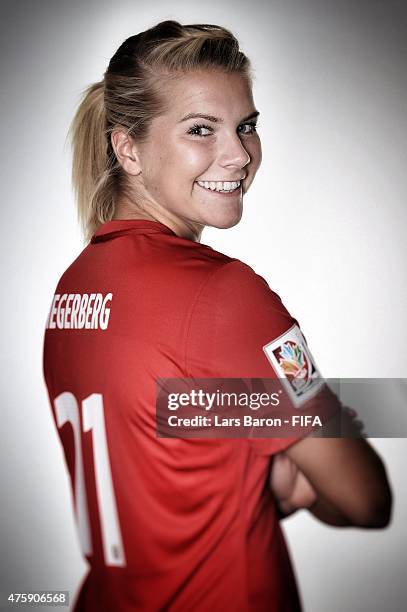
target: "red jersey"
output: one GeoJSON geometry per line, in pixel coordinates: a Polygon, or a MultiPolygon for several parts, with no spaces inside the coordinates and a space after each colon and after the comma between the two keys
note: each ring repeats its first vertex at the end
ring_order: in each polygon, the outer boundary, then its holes
{"type": "Polygon", "coordinates": [[[263,347],[297,324],[267,283],[247,265],[198,242],[181,238],[165,225],[151,220],[115,220],[104,223],[58,282],[47,321],[44,342],[44,375],[52,410],[70,474],[81,548],[90,568],[76,600],[75,611],[107,612],[212,610],[293,612],[300,609],[294,575],[268,483],[271,456],[292,444],[296,438],[244,439],[182,439],[157,437],[155,420],[156,378],[276,377],[263,347]]]}

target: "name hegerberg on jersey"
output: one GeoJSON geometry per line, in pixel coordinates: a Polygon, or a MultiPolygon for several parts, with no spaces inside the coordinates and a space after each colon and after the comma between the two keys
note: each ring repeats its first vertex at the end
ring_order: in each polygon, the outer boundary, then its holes
{"type": "Polygon", "coordinates": [[[112,300],[112,292],[105,295],[101,293],[65,293],[63,294],[55,294],[54,296],[46,323],[46,329],[107,329],[110,315],[110,309],[106,304],[112,300]]]}

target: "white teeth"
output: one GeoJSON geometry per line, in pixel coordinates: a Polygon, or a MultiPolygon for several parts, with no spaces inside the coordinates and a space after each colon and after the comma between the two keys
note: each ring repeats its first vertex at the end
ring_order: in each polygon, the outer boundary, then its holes
{"type": "Polygon", "coordinates": [[[230,181],[197,181],[199,185],[207,189],[215,191],[232,191],[240,187],[240,181],[228,182],[230,181]]]}

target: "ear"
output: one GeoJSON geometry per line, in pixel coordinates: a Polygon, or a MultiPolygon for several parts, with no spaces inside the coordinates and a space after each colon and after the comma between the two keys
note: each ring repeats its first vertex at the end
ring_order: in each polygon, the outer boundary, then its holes
{"type": "Polygon", "coordinates": [[[125,171],[134,176],[136,176],[141,173],[141,166],[138,151],[133,139],[129,136],[124,128],[115,128],[111,134],[111,141],[112,147],[119,162],[125,171]]]}

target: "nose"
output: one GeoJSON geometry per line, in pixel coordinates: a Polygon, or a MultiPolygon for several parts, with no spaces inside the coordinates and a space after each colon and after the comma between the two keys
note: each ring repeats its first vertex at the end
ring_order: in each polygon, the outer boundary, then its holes
{"type": "Polygon", "coordinates": [[[237,134],[236,134],[224,139],[218,160],[220,165],[225,168],[243,169],[251,160],[250,156],[246,150],[240,138],[237,134]]]}

